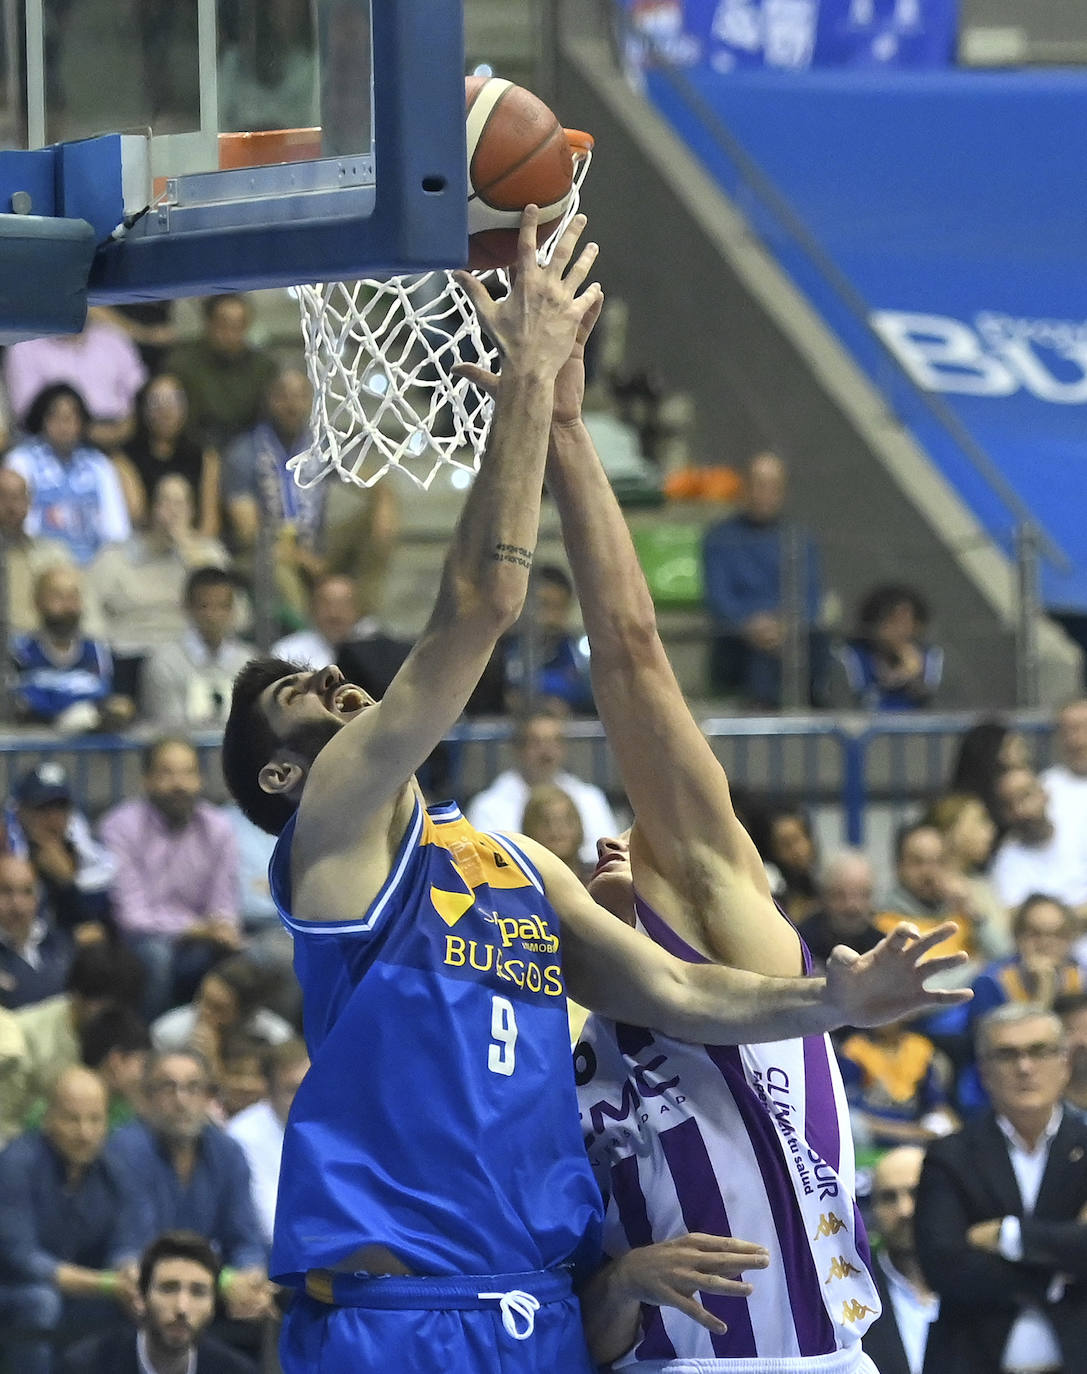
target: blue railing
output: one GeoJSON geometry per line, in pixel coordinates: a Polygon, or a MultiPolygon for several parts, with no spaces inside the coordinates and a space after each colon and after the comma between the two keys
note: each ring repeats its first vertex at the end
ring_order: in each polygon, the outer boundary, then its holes
{"type": "MultiPolygon", "coordinates": [[[[901,813],[946,789],[959,739],[979,718],[974,714],[890,716],[835,715],[743,717],[704,716],[700,722],[735,786],[759,795],[841,809],[843,840],[863,844],[867,812],[876,804],[901,813]]],[[[21,732],[0,738],[0,797],[8,795],[20,773],[42,759],[54,759],[68,767],[76,803],[93,817],[139,790],[141,757],[148,736],[62,738],[21,732]]],[[[458,727],[448,738],[451,794],[465,800],[508,765],[509,722],[476,722],[458,727]]],[[[596,721],[573,721],[568,728],[571,770],[612,792],[622,792],[602,727],[596,721]]],[[[1050,760],[1052,719],[1037,713],[1020,713],[1006,719],[1029,738],[1039,768],[1050,760]]],[[[222,797],[217,734],[207,732],[194,738],[213,797],[222,797]]]]}

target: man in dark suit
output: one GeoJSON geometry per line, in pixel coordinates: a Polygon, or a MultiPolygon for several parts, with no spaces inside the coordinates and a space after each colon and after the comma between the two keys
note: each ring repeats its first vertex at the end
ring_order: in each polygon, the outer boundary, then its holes
{"type": "Polygon", "coordinates": [[[1061,1105],[1068,1074],[1067,1054],[1060,1019],[1036,1005],[1009,1003],[987,1014],[978,1024],[976,1044],[980,1073],[993,1108],[955,1134],[930,1143],[923,1167],[916,1206],[916,1245],[923,1272],[942,1302],[929,1337],[925,1374],[1074,1374],[1082,1369],[1087,1342],[1087,1127],[1061,1105]]]}
{"type": "Polygon", "coordinates": [[[70,1348],[63,1359],[62,1374],[176,1374],[254,1374],[254,1366],[237,1352],[202,1333],[214,1316],[220,1266],[214,1251],[202,1237],[193,1232],[177,1231],[162,1234],[147,1248],[140,1260],[137,1307],[140,1319],[139,1329],[122,1329],[94,1337],[70,1348]]]}
{"type": "Polygon", "coordinates": [[[873,1173],[872,1208],[880,1244],[872,1269],[883,1311],[863,1336],[863,1348],[881,1374],[922,1374],[929,1329],[939,1310],[939,1301],[926,1284],[916,1254],[914,1231],[915,1198],[925,1152],[921,1147],[909,1144],[888,1151],[879,1161],[873,1173]]]}

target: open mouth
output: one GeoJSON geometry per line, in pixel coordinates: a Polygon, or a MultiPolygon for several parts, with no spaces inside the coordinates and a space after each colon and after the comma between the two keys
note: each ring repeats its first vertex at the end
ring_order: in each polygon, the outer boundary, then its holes
{"type": "Polygon", "coordinates": [[[351,714],[360,710],[368,704],[367,699],[359,688],[351,684],[343,684],[336,688],[325,702],[329,709],[338,714],[342,715],[351,714]]]}

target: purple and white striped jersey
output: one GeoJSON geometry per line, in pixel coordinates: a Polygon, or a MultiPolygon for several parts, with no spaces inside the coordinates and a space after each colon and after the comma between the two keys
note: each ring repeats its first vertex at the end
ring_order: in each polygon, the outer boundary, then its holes
{"type": "MultiPolygon", "coordinates": [[[[592,1015],[574,1052],[581,1120],[590,1159],[607,1202],[604,1247],[609,1256],[694,1231],[760,1242],[770,1250],[770,1266],[748,1275],[755,1291],[748,1299],[700,1293],[699,1300],[729,1326],[725,1335],[712,1334],[676,1309],[644,1307],[642,1338],[613,1368],[636,1368],[641,1362],[677,1359],[784,1359],[817,1356],[855,1346],[880,1310],[865,1231],[855,1203],[854,1154],[842,1082],[827,1036],[735,1047],[693,1045],[592,1015]]],[[[706,962],[639,899],[637,906],[639,928],[672,954],[689,962],[706,962]]]]}

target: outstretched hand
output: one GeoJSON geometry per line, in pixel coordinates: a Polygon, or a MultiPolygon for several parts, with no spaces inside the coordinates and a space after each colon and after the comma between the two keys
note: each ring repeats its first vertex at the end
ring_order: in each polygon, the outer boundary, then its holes
{"type": "MultiPolygon", "coordinates": [[[[555,379],[579,346],[583,358],[584,344],[599,315],[603,299],[602,289],[596,282],[581,290],[598,254],[597,244],[588,243],[573,257],[587,220],[583,214],[574,216],[559,239],[549,262],[541,266],[537,260],[536,237],[539,209],[529,205],[522,215],[517,261],[508,295],[495,302],[480,279],[467,271],[453,274],[471,299],[481,325],[504,359],[522,363],[530,359],[555,379]]],[[[454,366],[454,373],[493,393],[499,380],[495,374],[477,364],[463,363],[454,366]]]]}
{"type": "Polygon", "coordinates": [[[738,1277],[744,1270],[766,1268],[769,1263],[769,1252],[758,1243],[697,1233],[692,1233],[669,1240],[631,1250],[614,1262],[612,1281],[638,1302],[678,1309],[711,1332],[722,1334],[727,1330],[725,1323],[708,1311],[694,1295],[698,1293],[744,1298],[752,1293],[752,1286],[738,1277]]]}
{"type": "Polygon", "coordinates": [[[934,948],[957,933],[956,922],[946,922],[921,937],[914,925],[902,922],[868,953],[861,955],[841,944],[832,949],[826,968],[827,989],[831,1004],[840,1010],[842,1024],[863,1027],[890,1023],[916,1012],[938,1010],[968,1002],[974,994],[968,989],[927,989],[925,980],[964,964],[969,956],[962,952],[925,959],[934,948]]]}

